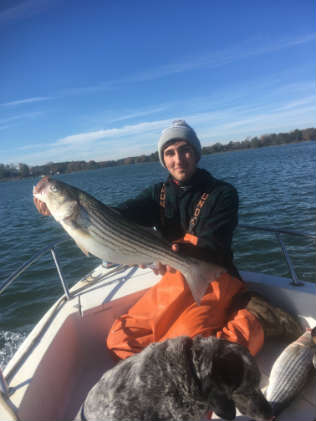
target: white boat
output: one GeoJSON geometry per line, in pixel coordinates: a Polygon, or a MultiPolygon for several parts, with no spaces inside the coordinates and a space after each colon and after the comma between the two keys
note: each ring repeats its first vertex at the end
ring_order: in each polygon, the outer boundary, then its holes
{"type": "MultiPolygon", "coordinates": [[[[34,328],[17,351],[0,376],[0,420],[43,421],[64,421],[73,419],[90,388],[94,385],[104,372],[114,365],[114,361],[106,347],[106,336],[112,324],[117,317],[128,310],[144,292],[148,288],[155,284],[159,278],[149,269],[139,269],[135,267],[117,266],[108,268],[101,264],[83,278],[68,291],[64,282],[54,247],[49,247],[32,258],[5,282],[0,292],[6,287],[25,269],[47,251],[51,250],[66,293],[55,303],[34,328]]],[[[310,234],[300,234],[288,231],[268,230],[275,232],[280,241],[292,275],[292,279],[251,272],[241,272],[242,276],[250,288],[261,292],[273,303],[282,307],[297,315],[303,327],[312,327],[316,326],[315,284],[299,282],[281,238],[282,233],[314,237],[310,234]]],[[[316,414],[316,380],[314,374],[299,395],[277,419],[281,420],[313,421],[316,414]]],[[[262,374],[262,390],[268,385],[271,366],[287,343],[277,340],[268,340],[256,358],[262,374]]],[[[244,420],[249,419],[238,413],[236,420],[244,420]]]]}

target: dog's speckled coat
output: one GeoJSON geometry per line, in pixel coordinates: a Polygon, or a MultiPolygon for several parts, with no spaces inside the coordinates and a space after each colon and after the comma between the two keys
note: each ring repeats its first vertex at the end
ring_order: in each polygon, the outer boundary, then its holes
{"type": "Polygon", "coordinates": [[[260,375],[257,365],[247,349],[237,344],[211,337],[207,338],[197,337],[193,339],[186,337],[179,337],[159,343],[154,343],[150,345],[140,353],[120,362],[112,369],[106,372],[95,386],[89,392],[80,412],[82,419],[90,420],[125,421],[137,420],[156,421],[168,420],[187,421],[201,420],[209,411],[214,411],[217,415],[225,419],[233,419],[236,414],[236,407],[247,416],[260,420],[269,420],[272,416],[272,410],[259,389],[260,375]]]}

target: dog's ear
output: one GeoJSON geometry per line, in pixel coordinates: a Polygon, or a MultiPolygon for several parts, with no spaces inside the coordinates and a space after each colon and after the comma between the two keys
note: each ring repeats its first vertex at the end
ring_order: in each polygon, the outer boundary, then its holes
{"type": "Polygon", "coordinates": [[[212,369],[214,349],[215,348],[213,344],[215,338],[204,338],[200,336],[196,336],[193,340],[192,349],[191,348],[192,354],[192,362],[196,373],[202,385],[208,381],[208,377],[211,375],[212,369]]]}
{"type": "Polygon", "coordinates": [[[224,385],[232,391],[239,387],[242,382],[244,374],[244,362],[242,356],[237,353],[232,349],[228,347],[215,354],[213,360],[212,375],[216,383],[224,385]]]}

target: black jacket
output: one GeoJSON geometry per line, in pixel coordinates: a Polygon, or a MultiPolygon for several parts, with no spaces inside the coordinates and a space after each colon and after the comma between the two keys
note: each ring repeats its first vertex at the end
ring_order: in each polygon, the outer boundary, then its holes
{"type": "Polygon", "coordinates": [[[174,241],[182,237],[188,231],[190,220],[203,193],[208,193],[209,195],[200,213],[199,217],[192,233],[198,237],[198,248],[190,245],[181,246],[181,251],[195,257],[222,265],[234,276],[239,276],[233,264],[233,256],[231,247],[233,232],[238,222],[238,194],[236,190],[231,184],[217,179],[203,169],[197,169],[189,184],[183,185],[176,184],[170,176],[165,183],[166,189],[166,200],[162,225],[161,218],[160,194],[163,182],[156,184],[146,189],[135,198],[123,203],[117,207],[123,215],[134,222],[144,226],[156,227],[168,241],[174,241]]]}

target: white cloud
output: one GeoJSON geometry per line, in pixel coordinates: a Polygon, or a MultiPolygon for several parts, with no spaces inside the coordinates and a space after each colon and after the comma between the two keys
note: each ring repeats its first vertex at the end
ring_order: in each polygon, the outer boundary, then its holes
{"type": "Polygon", "coordinates": [[[49,161],[94,160],[106,160],[117,159],[131,156],[151,153],[155,151],[158,138],[161,130],[168,126],[173,119],[184,118],[195,128],[203,144],[206,145],[216,141],[242,140],[249,136],[261,135],[273,131],[288,130],[312,126],[315,107],[308,102],[309,98],[302,98],[294,102],[289,102],[277,107],[271,108],[263,105],[255,108],[251,106],[227,107],[219,111],[195,113],[179,116],[174,115],[171,119],[159,120],[148,122],[142,122],[137,124],[70,135],[53,142],[30,145],[22,148],[24,155],[15,159],[26,161],[32,165],[49,161]]]}
{"type": "MultiPolygon", "coordinates": [[[[249,42],[243,45],[236,45],[224,50],[206,52],[198,56],[196,55],[187,56],[183,60],[179,60],[153,69],[149,69],[145,71],[122,79],[117,81],[113,81],[113,86],[120,83],[142,82],[157,79],[177,73],[181,73],[201,68],[215,68],[219,67],[254,56],[266,54],[310,42],[315,40],[315,34],[307,34],[296,38],[280,40],[273,40],[269,45],[260,45],[259,43],[255,43],[255,47],[251,46],[249,42]]],[[[252,44],[254,44],[254,40],[252,40],[252,44]]]]}
{"type": "MultiPolygon", "coordinates": [[[[149,68],[142,72],[131,74],[123,78],[105,81],[101,81],[94,85],[64,89],[56,93],[52,96],[36,96],[29,98],[18,100],[9,101],[0,105],[5,106],[12,106],[23,105],[71,96],[90,94],[110,90],[120,89],[125,85],[150,81],[159,79],[181,73],[204,68],[208,69],[221,67],[234,62],[261,55],[272,53],[287,48],[295,47],[299,45],[315,41],[315,34],[307,34],[296,38],[270,41],[271,43],[263,45],[255,40],[248,41],[246,44],[241,45],[237,44],[225,50],[209,51],[203,53],[199,55],[191,55],[154,68],[149,68]]],[[[47,1],[30,0],[4,12],[0,13],[0,22],[6,15],[13,16],[27,10],[35,12],[40,5],[43,9],[47,1]]]]}
{"type": "Polygon", "coordinates": [[[39,111],[35,111],[33,112],[23,113],[7,117],[1,118],[0,120],[0,124],[6,123],[10,123],[15,121],[20,120],[27,118],[28,119],[32,119],[38,117],[38,116],[43,114],[43,112],[39,111]]]}
{"type": "Polygon", "coordinates": [[[19,100],[12,101],[0,104],[2,106],[10,107],[11,106],[21,105],[39,102],[51,100],[53,98],[49,97],[34,97],[32,98],[27,98],[19,100]]]}
{"type": "Polygon", "coordinates": [[[247,137],[251,136],[267,134],[272,131],[289,130],[293,130],[297,128],[305,128],[309,126],[313,126],[313,116],[315,112],[315,106],[309,106],[303,107],[297,106],[296,108],[272,109],[268,112],[264,112],[251,115],[251,109],[248,113],[244,113],[235,116],[235,120],[213,126],[200,132],[200,136],[201,140],[209,141],[226,140],[224,141],[237,140],[242,140],[247,137]]]}
{"type": "Polygon", "coordinates": [[[140,123],[133,125],[127,125],[120,128],[116,128],[100,130],[91,132],[81,133],[73,135],[67,136],[63,138],[56,141],[56,145],[67,144],[77,145],[79,144],[90,143],[100,139],[122,137],[136,135],[155,130],[161,129],[171,122],[170,118],[169,120],[163,120],[150,122],[146,122],[140,123]]]}
{"type": "Polygon", "coordinates": [[[169,107],[167,106],[161,106],[159,107],[158,107],[142,111],[138,111],[130,113],[128,113],[119,117],[113,118],[111,120],[112,123],[121,121],[133,119],[157,113],[159,113],[166,110],[169,107]]]}
{"type": "Polygon", "coordinates": [[[289,103],[284,105],[281,108],[280,106],[280,110],[286,110],[295,108],[300,107],[303,105],[309,104],[313,106],[316,110],[315,104],[315,100],[316,98],[314,94],[313,96],[311,96],[294,101],[290,102],[289,103]]]}
{"type": "Polygon", "coordinates": [[[187,56],[182,59],[153,68],[149,68],[141,72],[117,79],[106,81],[102,81],[94,85],[83,87],[76,87],[63,90],[56,95],[60,97],[93,93],[102,91],[118,89],[127,84],[140,83],[159,79],[179,73],[182,73],[197,69],[206,68],[208,69],[221,67],[234,62],[261,55],[272,53],[287,48],[295,47],[299,45],[311,42],[315,40],[315,34],[307,34],[296,38],[280,40],[274,40],[267,45],[259,45],[259,42],[252,41],[253,46],[249,43],[242,45],[236,45],[228,49],[209,52],[205,52],[199,55],[195,55],[187,56]]]}

